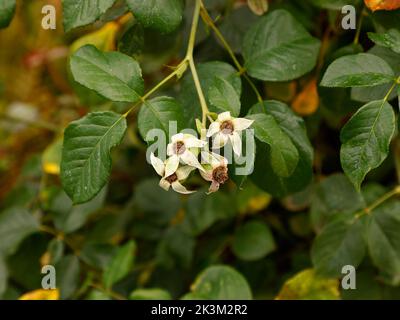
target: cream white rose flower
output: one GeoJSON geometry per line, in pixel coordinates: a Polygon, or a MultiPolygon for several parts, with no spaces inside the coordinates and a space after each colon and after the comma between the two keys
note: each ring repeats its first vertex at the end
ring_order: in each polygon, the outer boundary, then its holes
{"type": "Polygon", "coordinates": [[[202,163],[206,163],[204,167],[205,167],[205,172],[200,172],[202,176],[206,181],[210,181],[211,183],[209,190],[209,194],[218,191],[220,185],[225,183],[229,179],[228,172],[228,160],[224,157],[215,153],[213,153],[208,151],[204,151],[201,153],[202,163]]]}
{"type": "Polygon", "coordinates": [[[239,133],[244,130],[250,127],[254,121],[243,118],[235,118],[231,116],[230,112],[226,112],[219,114],[217,120],[212,123],[211,124],[208,130],[207,135],[208,138],[215,136],[213,142],[213,148],[220,148],[226,145],[227,142],[230,141],[232,145],[234,153],[239,156],[241,155],[242,151],[242,144],[241,137],[239,133]]]}
{"type": "Polygon", "coordinates": [[[202,167],[197,158],[197,154],[194,152],[198,152],[198,148],[204,147],[207,143],[199,139],[192,135],[188,134],[179,133],[171,137],[171,143],[168,144],[167,149],[167,154],[169,157],[166,161],[165,175],[168,176],[172,175],[178,168],[180,162],[199,169],[200,171],[204,171],[203,167],[202,167]]]}
{"type": "Polygon", "coordinates": [[[180,182],[187,179],[189,175],[196,168],[189,166],[183,166],[177,169],[171,174],[166,175],[166,164],[160,159],[156,157],[151,153],[150,157],[151,163],[154,168],[158,174],[162,177],[159,183],[160,187],[167,191],[172,187],[173,190],[179,193],[184,194],[190,194],[196,191],[190,191],[185,188],[180,182]]]}

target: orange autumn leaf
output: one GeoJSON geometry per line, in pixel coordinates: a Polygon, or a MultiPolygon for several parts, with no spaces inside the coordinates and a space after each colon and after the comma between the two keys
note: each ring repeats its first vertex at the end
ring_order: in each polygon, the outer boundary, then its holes
{"type": "Polygon", "coordinates": [[[49,290],[39,289],[23,294],[20,298],[19,296],[19,300],[59,300],[60,298],[60,294],[58,289],[53,290],[49,290]]]}
{"type": "Polygon", "coordinates": [[[315,78],[309,82],[297,96],[294,101],[292,105],[293,110],[300,115],[305,116],[309,115],[315,112],[319,105],[319,98],[317,90],[317,83],[315,78]]]}
{"type": "Polygon", "coordinates": [[[373,11],[382,10],[396,10],[396,9],[400,8],[400,0],[364,0],[367,7],[373,11]]]}

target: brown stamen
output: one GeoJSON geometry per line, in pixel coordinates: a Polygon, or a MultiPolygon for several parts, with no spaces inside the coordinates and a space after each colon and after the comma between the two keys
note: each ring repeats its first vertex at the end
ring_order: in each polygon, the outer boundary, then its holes
{"type": "Polygon", "coordinates": [[[225,166],[219,166],[213,170],[212,175],[213,180],[219,183],[219,184],[223,184],[229,179],[228,172],[228,168],[225,166]]]}
{"type": "Polygon", "coordinates": [[[232,121],[228,120],[223,122],[222,122],[220,126],[220,130],[225,134],[232,134],[234,130],[234,126],[232,121]]]}
{"type": "Polygon", "coordinates": [[[165,178],[165,180],[171,184],[174,182],[176,182],[178,179],[177,175],[176,174],[176,173],[173,174],[165,178]]]}
{"type": "Polygon", "coordinates": [[[175,143],[174,148],[175,153],[179,155],[183,154],[186,150],[186,148],[184,142],[180,141],[179,141],[175,143]]]}

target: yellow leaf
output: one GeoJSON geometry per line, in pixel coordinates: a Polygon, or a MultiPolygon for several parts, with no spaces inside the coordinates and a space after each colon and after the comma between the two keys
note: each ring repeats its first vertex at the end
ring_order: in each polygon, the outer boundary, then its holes
{"type": "Polygon", "coordinates": [[[39,289],[26,293],[19,298],[19,300],[59,300],[60,296],[59,290],[58,289],[50,290],[39,289]]]}
{"type": "Polygon", "coordinates": [[[339,291],[339,281],[336,279],[329,279],[318,276],[313,269],[306,269],[297,274],[293,277],[286,281],[277,297],[274,299],[279,300],[336,300],[340,298],[339,291]]]}
{"type": "Polygon", "coordinates": [[[315,78],[309,82],[295,99],[292,105],[293,110],[300,115],[305,116],[309,115],[313,113],[318,109],[319,103],[319,96],[317,90],[317,83],[315,78]]]}
{"type": "Polygon", "coordinates": [[[72,44],[70,49],[72,53],[78,50],[82,46],[90,44],[96,46],[99,50],[104,51],[111,51],[115,50],[116,35],[119,29],[119,24],[113,21],[104,25],[103,27],[96,31],[88,34],[78,39],[72,44]]]}
{"type": "Polygon", "coordinates": [[[373,11],[382,10],[395,10],[399,8],[400,8],[400,0],[365,0],[365,5],[373,11]]]}
{"type": "Polygon", "coordinates": [[[251,9],[254,14],[258,15],[262,15],[268,11],[268,0],[247,0],[249,8],[251,9]]]}

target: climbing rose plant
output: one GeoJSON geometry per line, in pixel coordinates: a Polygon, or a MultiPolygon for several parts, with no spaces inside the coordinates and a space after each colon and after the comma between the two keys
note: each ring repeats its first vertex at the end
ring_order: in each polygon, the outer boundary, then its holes
{"type": "MultiPolygon", "coordinates": [[[[39,175],[28,185],[32,164],[21,174],[21,181],[5,196],[0,215],[0,297],[28,299],[240,299],[263,298],[290,299],[353,299],[369,297],[386,299],[400,296],[400,207],[398,117],[400,86],[400,1],[322,0],[290,1],[158,0],[150,1],[128,0],[62,0],[58,5],[63,32],[58,35],[66,50],[37,53],[27,61],[54,77],[53,60],[62,59],[64,68],[56,82],[68,87],[61,97],[78,105],[57,125],[41,121],[24,121],[55,134],[40,158],[39,175]],[[40,265],[50,265],[57,269],[57,289],[48,292],[40,288],[40,265]],[[339,286],[345,265],[357,269],[357,289],[348,291],[339,286]],[[343,5],[354,5],[356,30],[343,30],[341,22],[343,5]],[[28,277],[12,268],[22,260],[32,261],[28,277]]],[[[33,5],[6,0],[0,6],[0,38],[18,28],[13,21],[20,22],[22,9],[33,5]]],[[[0,102],[9,100],[6,89],[0,102]]]]}

